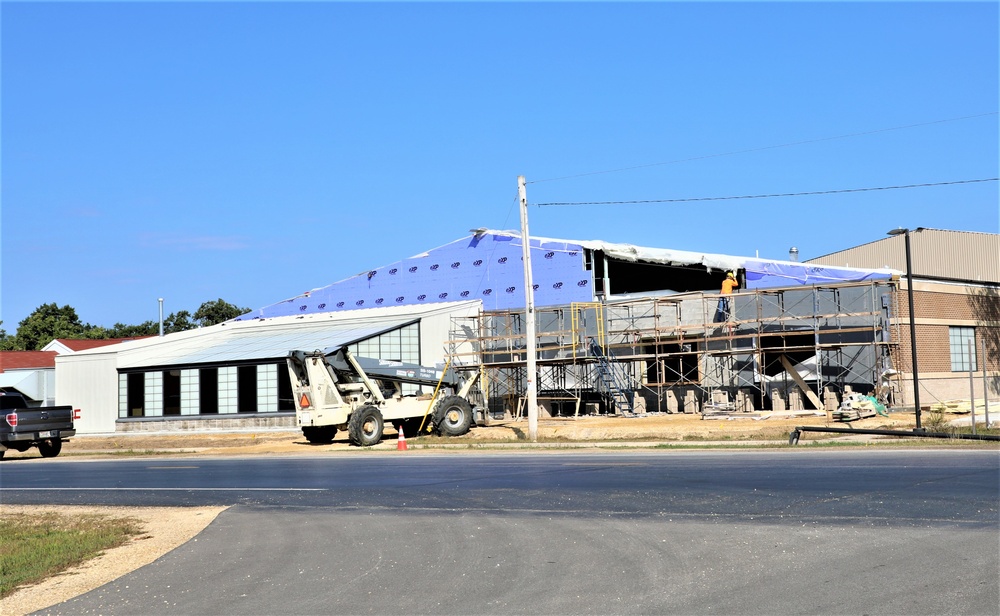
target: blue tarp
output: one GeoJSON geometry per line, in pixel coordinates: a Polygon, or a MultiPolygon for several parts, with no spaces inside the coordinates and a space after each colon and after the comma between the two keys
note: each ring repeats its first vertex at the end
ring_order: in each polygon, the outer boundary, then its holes
{"type": "MultiPolygon", "coordinates": [[[[508,234],[487,233],[462,239],[413,257],[363,273],[297,297],[250,312],[237,320],[326,312],[480,299],[485,311],[524,308],[522,246],[520,237],[508,234]]],[[[532,239],[530,244],[536,305],[541,306],[593,301],[592,275],[584,266],[584,251],[581,245],[567,242],[532,239]]]]}
{"type": "MultiPolygon", "coordinates": [[[[466,300],[482,300],[484,310],[524,309],[522,246],[520,234],[504,231],[487,231],[445,245],[422,254],[371,270],[293,298],[251,312],[236,319],[241,320],[395,306],[417,305],[466,300]]],[[[745,269],[748,289],[782,287],[889,279],[893,271],[834,267],[617,244],[593,240],[564,240],[548,238],[534,238],[530,240],[535,303],[540,307],[594,301],[592,272],[586,269],[585,250],[600,250],[609,256],[630,261],[694,266],[700,265],[708,269],[745,269]]],[[[665,288],[669,288],[670,280],[664,280],[665,288]]]]}
{"type": "Polygon", "coordinates": [[[802,285],[813,285],[890,279],[892,275],[891,270],[866,270],[855,268],[842,268],[810,264],[746,259],[743,264],[746,274],[747,289],[763,288],[788,287],[802,285]]]}

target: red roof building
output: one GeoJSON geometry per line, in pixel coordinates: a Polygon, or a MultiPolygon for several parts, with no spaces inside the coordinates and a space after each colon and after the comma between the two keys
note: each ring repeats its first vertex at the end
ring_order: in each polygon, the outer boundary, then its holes
{"type": "Polygon", "coordinates": [[[55,357],[59,354],[54,351],[0,351],[0,374],[6,370],[47,369],[54,369],[55,365],[55,357]]]}

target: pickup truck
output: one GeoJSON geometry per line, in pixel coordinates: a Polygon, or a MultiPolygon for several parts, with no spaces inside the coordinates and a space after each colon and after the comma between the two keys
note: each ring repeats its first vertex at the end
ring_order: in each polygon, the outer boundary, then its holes
{"type": "Polygon", "coordinates": [[[30,447],[37,446],[42,457],[55,457],[60,453],[63,440],[76,434],[74,427],[74,420],[79,418],[79,410],[68,406],[29,407],[27,400],[20,394],[4,392],[0,392],[0,460],[8,448],[22,452],[27,451],[30,447]]]}

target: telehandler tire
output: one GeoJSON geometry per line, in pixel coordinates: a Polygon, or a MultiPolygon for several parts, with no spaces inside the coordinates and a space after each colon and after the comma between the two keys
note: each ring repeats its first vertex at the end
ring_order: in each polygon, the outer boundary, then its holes
{"type": "Polygon", "coordinates": [[[348,433],[352,444],[359,446],[372,446],[381,441],[384,429],[384,419],[378,407],[371,405],[366,405],[353,412],[348,422],[348,433]]]}
{"type": "Polygon", "coordinates": [[[332,443],[337,433],[337,429],[331,426],[307,426],[302,428],[303,435],[309,443],[316,444],[328,444],[332,443]]]}
{"type": "Polygon", "coordinates": [[[461,396],[452,395],[444,398],[438,403],[435,416],[439,417],[438,430],[442,435],[451,436],[460,436],[468,433],[473,423],[473,410],[471,404],[461,396]]]}

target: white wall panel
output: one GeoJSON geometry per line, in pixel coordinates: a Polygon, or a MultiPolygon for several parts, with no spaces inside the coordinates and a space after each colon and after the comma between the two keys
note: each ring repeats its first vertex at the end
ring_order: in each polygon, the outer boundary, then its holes
{"type": "Polygon", "coordinates": [[[74,423],[78,434],[114,433],[119,408],[119,400],[118,396],[119,380],[116,369],[116,353],[106,353],[81,356],[56,356],[55,396],[57,405],[69,405],[81,410],[81,418],[74,423]]]}

